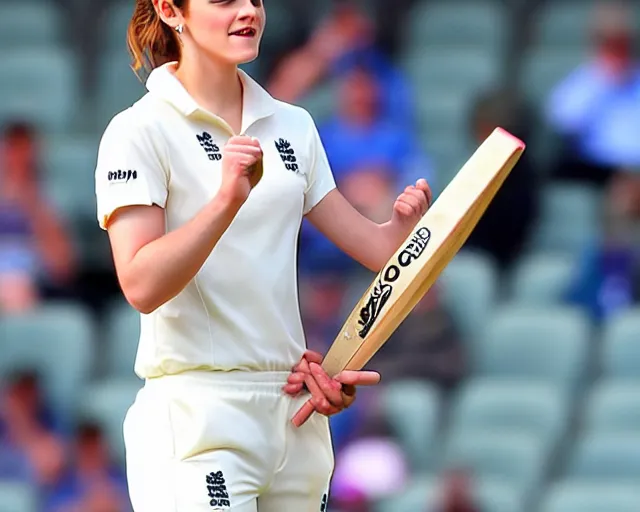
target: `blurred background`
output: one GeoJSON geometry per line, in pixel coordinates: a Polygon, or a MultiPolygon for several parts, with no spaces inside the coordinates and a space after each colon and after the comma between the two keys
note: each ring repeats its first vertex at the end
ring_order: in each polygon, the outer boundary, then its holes
{"type": "MultiPolygon", "coordinates": [[[[244,68],[278,98],[305,106],[315,117],[339,186],[352,203],[373,220],[386,220],[398,191],[417,177],[427,176],[437,196],[479,143],[496,126],[504,126],[529,144],[526,152],[467,243],[434,287],[368,366],[383,373],[383,385],[362,391],[356,406],[332,419],[337,461],[330,502],[322,512],[640,512],[640,63],[637,52],[640,3],[596,3],[590,0],[309,0],[266,0],[268,22],[260,59],[244,68]]],[[[111,117],[145,93],[130,68],[124,38],[133,1],[43,0],[0,0],[0,512],[124,512],[129,510],[124,477],[121,423],[141,383],[132,373],[139,327],[137,314],[122,300],[112,266],[107,236],[97,227],[93,180],[99,137],[111,117]]],[[[300,290],[309,346],[324,353],[353,305],[373,279],[305,223],[301,234],[300,290]]]]}

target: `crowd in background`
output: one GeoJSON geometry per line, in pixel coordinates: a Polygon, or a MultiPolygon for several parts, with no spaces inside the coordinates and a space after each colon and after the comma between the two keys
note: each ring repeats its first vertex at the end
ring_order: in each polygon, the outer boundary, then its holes
{"type": "MultiPolygon", "coordinates": [[[[600,196],[596,236],[589,237],[573,254],[571,275],[561,291],[563,304],[580,307],[597,328],[621,312],[640,306],[640,62],[637,57],[636,25],[631,14],[609,1],[606,7],[588,5],[590,24],[588,57],[576,67],[568,69],[539,105],[519,95],[515,77],[471,94],[460,137],[476,147],[497,125],[508,129],[527,142],[527,150],[462,251],[483,254],[497,269],[498,279],[508,279],[535,238],[545,207],[541,191],[551,183],[585,186],[600,196]]],[[[441,169],[421,131],[423,112],[416,106],[422,86],[399,64],[406,26],[418,0],[379,1],[366,4],[335,1],[327,15],[311,26],[303,25],[273,52],[266,52],[252,69],[273,96],[297,104],[328,80],[334,83],[330,113],[317,121],[340,191],[366,216],[384,222],[400,189],[420,177],[426,177],[437,192],[443,190],[455,169],[441,169]]],[[[121,298],[104,237],[95,222],[91,242],[102,251],[99,262],[82,254],[76,223],[95,220],[70,218],[61,213],[47,186],[48,161],[43,157],[40,127],[36,118],[16,115],[4,117],[0,145],[0,318],[27,316],[44,304],[78,302],[100,320],[111,303],[121,298]]],[[[374,501],[400,489],[411,478],[411,457],[398,439],[397,425],[391,420],[381,388],[406,380],[427,382],[449,401],[473,370],[467,341],[468,327],[461,323],[438,281],[368,366],[383,373],[382,387],[363,390],[355,406],[332,418],[337,464],[329,511],[374,512],[374,501]]],[[[31,368],[15,368],[5,376],[0,409],[0,480],[33,482],[41,491],[38,512],[125,512],[128,508],[123,468],[114,455],[102,425],[88,419],[69,425],[45,399],[41,376],[31,368]]],[[[300,274],[301,306],[309,347],[325,353],[353,305],[373,278],[305,222],[300,235],[300,274]]],[[[471,492],[473,475],[454,465],[441,473],[439,512],[481,512],[471,492]]],[[[496,2],[510,9],[521,30],[505,58],[511,76],[518,76],[519,54],[532,36],[537,14],[548,2],[496,2]]],[[[309,6],[296,0],[288,7],[294,17],[309,6]]],[[[70,190],[77,186],[72,179],[66,183],[70,190]]],[[[439,68],[421,72],[439,74],[439,68]]],[[[50,353],[51,365],[58,355],[50,353]]]]}

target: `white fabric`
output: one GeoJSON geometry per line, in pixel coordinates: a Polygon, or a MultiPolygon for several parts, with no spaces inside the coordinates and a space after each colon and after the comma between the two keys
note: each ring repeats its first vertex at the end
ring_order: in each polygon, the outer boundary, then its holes
{"type": "MultiPolygon", "coordinates": [[[[275,100],[246,74],[239,72],[245,89],[242,134],[258,138],[264,151],[264,175],[198,274],[179,295],[149,315],[142,315],[140,340],[135,367],[136,374],[144,378],[176,373],[192,369],[217,370],[288,371],[304,352],[305,342],[299,311],[297,287],[297,239],[303,217],[336,186],[315,123],[304,109],[275,100]]],[[[105,229],[111,215],[119,208],[131,205],[157,205],[165,209],[168,230],[175,230],[193,218],[218,191],[221,180],[220,152],[232,134],[228,123],[199,107],[172,73],[173,64],[168,64],[153,71],[147,83],[149,93],[110,122],[101,140],[95,177],[99,225],[105,229]]]]}

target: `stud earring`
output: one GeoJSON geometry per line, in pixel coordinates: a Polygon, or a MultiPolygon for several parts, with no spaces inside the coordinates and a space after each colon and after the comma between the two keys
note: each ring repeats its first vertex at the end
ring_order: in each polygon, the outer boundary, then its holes
{"type": "Polygon", "coordinates": [[[180,23],[175,29],[178,34],[182,34],[184,29],[183,25],[181,24],[180,23]]]}

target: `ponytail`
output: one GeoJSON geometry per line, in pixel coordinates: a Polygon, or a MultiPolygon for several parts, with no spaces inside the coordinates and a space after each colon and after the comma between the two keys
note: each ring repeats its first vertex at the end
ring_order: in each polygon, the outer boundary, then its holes
{"type": "MultiPolygon", "coordinates": [[[[132,60],[132,69],[141,81],[144,81],[144,76],[151,72],[155,68],[172,61],[179,61],[181,56],[180,43],[178,38],[173,29],[163,22],[154,7],[153,0],[135,0],[135,8],[127,32],[127,44],[132,60]]],[[[172,0],[175,8],[182,9],[187,0],[172,0]]]]}

